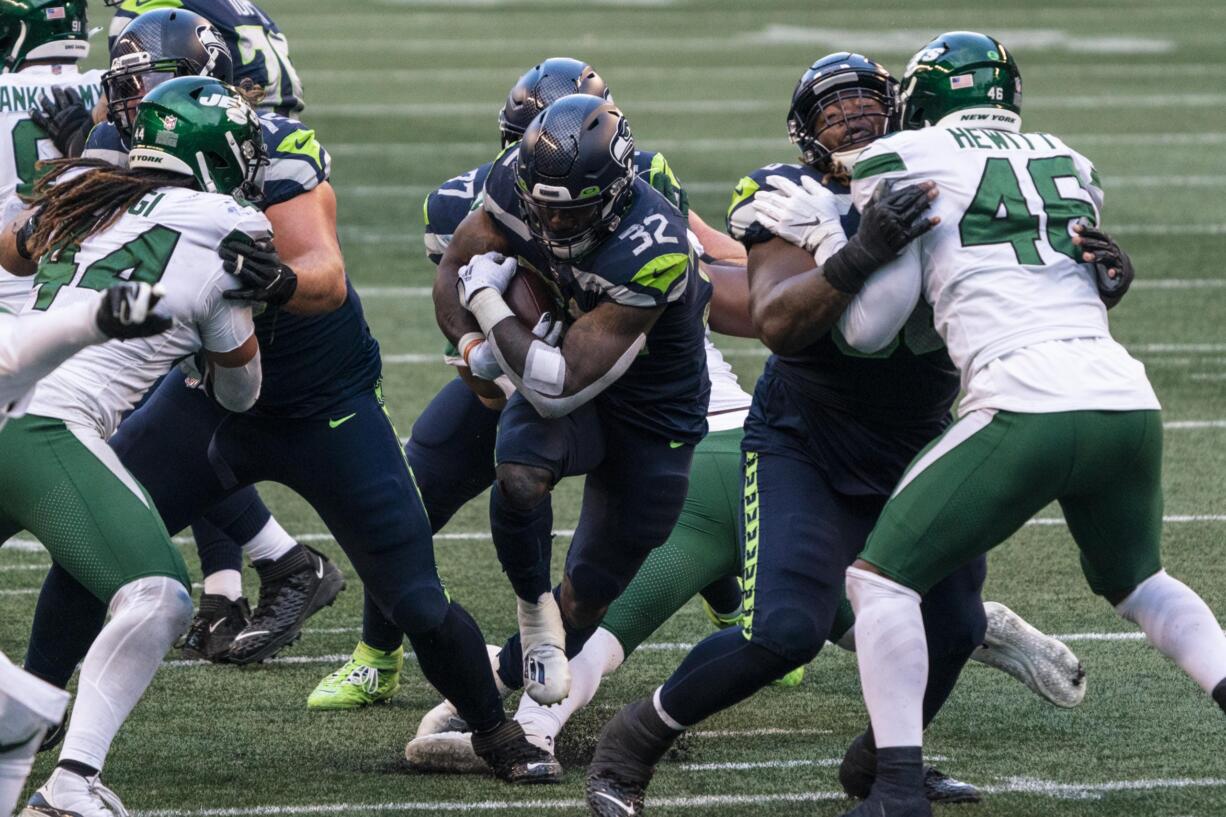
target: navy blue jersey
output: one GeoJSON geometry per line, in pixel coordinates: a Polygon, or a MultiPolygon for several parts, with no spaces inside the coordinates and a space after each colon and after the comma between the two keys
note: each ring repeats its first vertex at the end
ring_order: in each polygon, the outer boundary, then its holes
{"type": "MultiPolygon", "coordinates": [[[[327,413],[331,407],[373,387],[382,373],[379,346],[369,329],[358,296],[347,279],[347,301],[335,311],[320,315],[301,315],[271,307],[255,317],[255,328],[261,351],[263,378],[260,397],[252,413],[289,417],[307,417],[327,413]]],[[[272,113],[259,115],[271,163],[265,170],[264,199],[258,204],[263,211],[310,191],[329,179],[330,157],[311,131],[295,120],[272,113]]],[[[127,147],[118,129],[109,123],[101,123],[90,133],[83,157],[102,159],[122,167],[127,165],[127,147]]]]}
{"type": "MultiPolygon", "coordinates": [[[[959,389],[959,376],[932,325],[931,310],[922,303],[894,344],[869,357],[855,351],[843,339],[837,326],[805,349],[792,355],[772,355],[766,371],[802,391],[808,400],[834,410],[851,414],[865,421],[893,425],[926,424],[947,415],[959,389]]],[[[852,204],[848,187],[806,166],[790,164],[770,164],[741,179],[734,192],[727,219],[729,233],[748,248],[775,237],[757,221],[754,199],[758,191],[774,189],[769,178],[778,175],[798,184],[805,174],[819,181],[838,198],[845,233],[853,235],[859,224],[859,214],[852,204]]]]}
{"type": "Polygon", "coordinates": [[[302,84],[290,59],[288,41],[268,15],[250,0],[125,0],[117,10],[109,31],[108,49],[113,47],[115,40],[129,22],[140,14],[157,9],[182,8],[200,15],[210,21],[223,36],[233,59],[236,85],[246,78],[265,89],[265,96],[259,107],[284,113],[296,113],[304,108],[302,84]]]}
{"type": "Polygon", "coordinates": [[[522,265],[534,268],[557,286],[574,319],[607,301],[640,308],[665,307],[663,312],[647,336],[646,346],[623,376],[596,398],[599,405],[638,427],[680,442],[697,443],[706,432],[705,416],[710,387],[704,349],[705,313],[711,292],[710,284],[700,273],[688,240],[686,220],[678,209],[641,177],[634,182],[632,203],[615,232],[584,257],[572,263],[559,262],[541,250],[528,231],[516,190],[517,147],[511,147],[501,155],[485,180],[484,207],[503,229],[522,265]]]}
{"type": "MultiPolygon", "coordinates": [[[[427,256],[433,264],[438,265],[456,229],[471,210],[483,188],[493,162],[487,162],[447,181],[427,196],[423,206],[424,238],[427,256]]],[[[683,188],[662,154],[645,151],[635,151],[635,161],[638,174],[667,198],[684,214],[688,214],[688,199],[683,188]]]]}

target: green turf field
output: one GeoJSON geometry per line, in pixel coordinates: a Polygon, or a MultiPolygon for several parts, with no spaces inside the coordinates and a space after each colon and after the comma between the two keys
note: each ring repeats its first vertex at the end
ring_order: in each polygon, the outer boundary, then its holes
{"type": "MultiPolygon", "coordinates": [[[[450,373],[436,358],[442,344],[425,290],[434,275],[421,250],[421,200],[435,185],[486,160],[497,150],[496,112],[513,79],[544,56],[569,55],[590,60],[608,81],[642,148],[665,151],[699,213],[718,225],[736,179],[767,162],[793,159],[783,120],[794,81],[815,57],[844,47],[865,52],[900,72],[907,57],[941,29],[984,28],[1013,49],[1026,80],[1026,129],[1052,131],[1095,160],[1107,190],[1105,223],[1129,248],[1140,274],[1134,290],[1112,315],[1113,331],[1145,362],[1166,409],[1167,564],[1226,615],[1226,281],[1219,268],[1226,248],[1226,95],[1223,91],[1225,6],[1215,0],[982,2],[639,0],[555,4],[541,0],[266,0],[262,4],[287,34],[307,92],[305,118],[331,153],[348,267],[385,354],[385,393],[402,434],[450,373]]],[[[361,589],[349,569],[350,585],[337,604],[314,618],[301,641],[276,661],[247,670],[170,662],[116,741],[104,777],[133,811],[143,815],[580,813],[583,766],[601,724],[615,709],[661,682],[708,627],[696,603],[687,607],[617,674],[559,741],[568,777],[560,787],[516,791],[485,777],[424,777],[401,768],[402,747],[436,697],[410,662],[405,686],[391,704],[355,714],[308,714],[305,695],[354,646],[360,622],[361,589]]],[[[1060,523],[1030,525],[992,555],[987,595],[1006,603],[1049,632],[1064,634],[1089,668],[1089,692],[1079,710],[1057,711],[1002,675],[973,664],[928,736],[927,749],[946,771],[981,785],[991,796],[980,806],[938,810],[941,814],[1196,817],[1226,816],[1226,723],[1211,702],[1085,589],[1068,531],[1060,523]]],[[[831,766],[865,721],[853,656],[832,648],[815,660],[799,690],[771,689],[702,726],[662,765],[650,793],[653,813],[719,815],[834,815],[846,810],[831,766]]],[[[490,641],[501,641],[514,625],[514,599],[494,560],[483,499],[459,514],[436,543],[440,569],[452,593],[477,617],[490,641]]],[[[0,650],[22,655],[47,554],[20,544],[0,550],[0,650]]],[[[264,494],[284,526],[347,564],[312,510],[284,489],[269,485],[264,494]]],[[[753,342],[723,342],[745,385],[752,384],[765,356],[753,342]]],[[[576,520],[579,483],[571,481],[554,494],[557,526],[570,529],[576,520]]],[[[46,757],[34,769],[39,783],[52,766],[46,757]]],[[[108,22],[99,3],[90,4],[99,25],[108,22]]]]}

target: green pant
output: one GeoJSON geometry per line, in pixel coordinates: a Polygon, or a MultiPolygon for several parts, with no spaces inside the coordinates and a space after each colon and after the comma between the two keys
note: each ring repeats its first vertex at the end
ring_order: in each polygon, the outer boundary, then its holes
{"type": "Polygon", "coordinates": [[[1110,597],[1125,593],[1161,569],[1160,548],[1163,502],[1161,486],[1162,426],[1159,411],[1083,411],[1031,414],[984,410],[963,417],[916,457],[878,520],[861,557],[889,577],[923,594],[956,568],[1001,543],[1052,501],[1058,501],[1081,554],[1083,570],[1094,593],[1110,597]]]}
{"type": "Polygon", "coordinates": [[[136,579],[148,576],[170,576],[191,587],[186,567],[145,492],[101,439],[84,429],[78,437],[62,420],[36,416],[28,416],[10,421],[0,433],[0,542],[22,529],[30,530],[45,545],[53,559],[102,601],[107,603],[119,588],[136,579]]]}

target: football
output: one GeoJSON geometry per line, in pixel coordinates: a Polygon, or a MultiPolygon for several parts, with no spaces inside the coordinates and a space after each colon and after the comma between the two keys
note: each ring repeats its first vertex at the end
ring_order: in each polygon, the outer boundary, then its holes
{"type": "Polygon", "coordinates": [[[542,314],[555,311],[556,301],[548,286],[538,274],[530,270],[521,269],[512,278],[504,293],[504,301],[524,326],[530,329],[536,326],[542,314]]]}

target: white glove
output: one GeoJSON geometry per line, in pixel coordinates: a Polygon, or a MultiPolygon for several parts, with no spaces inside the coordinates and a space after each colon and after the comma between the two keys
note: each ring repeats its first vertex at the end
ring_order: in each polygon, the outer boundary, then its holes
{"type": "Polygon", "coordinates": [[[462,304],[466,307],[470,306],[473,296],[482,289],[492,288],[500,295],[504,292],[517,268],[516,258],[507,258],[496,252],[489,252],[470,259],[469,263],[458,270],[457,290],[462,304]]]}
{"type": "Polygon", "coordinates": [[[550,346],[556,347],[561,337],[563,329],[563,322],[559,320],[555,321],[550,312],[545,312],[541,316],[538,322],[532,331],[532,334],[541,341],[550,346]]]}
{"type": "Polygon", "coordinates": [[[478,378],[492,381],[504,374],[492,348],[488,341],[483,340],[471,348],[466,359],[466,363],[472,374],[478,378]]]}
{"type": "Polygon", "coordinates": [[[760,192],[755,195],[754,202],[758,222],[777,236],[816,255],[820,249],[825,258],[846,243],[837,198],[813,177],[803,176],[799,185],[782,176],[769,176],[765,182],[775,189],[760,192]]]}

